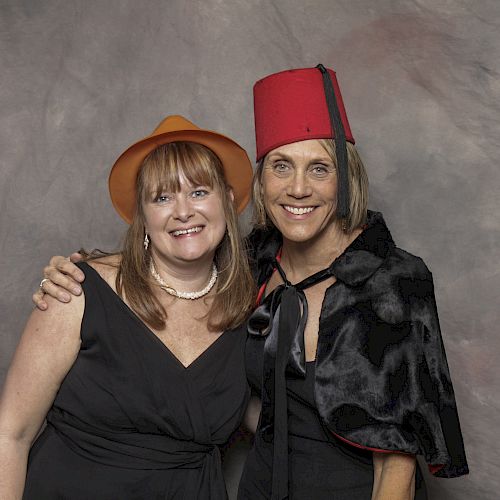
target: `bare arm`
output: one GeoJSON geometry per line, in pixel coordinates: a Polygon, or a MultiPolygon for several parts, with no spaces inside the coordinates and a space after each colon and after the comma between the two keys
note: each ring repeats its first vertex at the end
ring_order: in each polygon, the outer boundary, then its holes
{"type": "Polygon", "coordinates": [[[415,493],[415,480],[416,460],[413,455],[409,455],[393,453],[377,453],[373,453],[374,481],[372,496],[372,500],[413,500],[415,493]]]}
{"type": "Polygon", "coordinates": [[[22,498],[26,474],[27,459],[30,447],[39,430],[64,378],[76,359],[80,346],[80,330],[84,307],[84,299],[82,295],[66,306],[51,298],[46,301],[50,304],[49,312],[42,312],[35,309],[30,316],[10,366],[0,400],[0,499],[5,500],[17,500],[22,498]]]}
{"type": "Polygon", "coordinates": [[[45,311],[48,307],[48,303],[44,298],[44,294],[48,294],[61,302],[71,302],[71,294],[78,296],[81,294],[81,289],[80,284],[85,277],[82,271],[77,267],[73,263],[82,260],[82,255],[78,253],[74,253],[68,258],[61,256],[55,256],[50,259],[49,265],[44,268],[43,273],[44,280],[43,284],[43,288],[40,288],[33,294],[32,299],[37,308],[45,311]]]}
{"type": "Polygon", "coordinates": [[[249,401],[245,414],[243,418],[243,426],[249,431],[255,434],[257,428],[261,410],[262,404],[260,399],[256,396],[252,396],[249,401]]]}

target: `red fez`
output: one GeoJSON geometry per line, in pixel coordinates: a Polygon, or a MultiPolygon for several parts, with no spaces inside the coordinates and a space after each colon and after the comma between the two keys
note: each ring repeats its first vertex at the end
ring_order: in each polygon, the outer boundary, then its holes
{"type": "MultiPolygon", "coordinates": [[[[270,75],[258,81],[254,86],[254,104],[257,156],[257,162],[270,151],[280,146],[291,143],[311,139],[335,138],[335,134],[330,117],[327,103],[322,75],[318,68],[304,68],[284,71],[270,75]]],[[[348,121],[339,86],[333,70],[327,69],[333,88],[341,120],[345,133],[345,139],[351,143],[355,143],[348,121]]]]}

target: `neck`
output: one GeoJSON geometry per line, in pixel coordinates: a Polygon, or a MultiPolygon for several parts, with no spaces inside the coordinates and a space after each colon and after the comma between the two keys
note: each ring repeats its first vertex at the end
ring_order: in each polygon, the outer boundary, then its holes
{"type": "Polygon", "coordinates": [[[346,233],[341,229],[340,224],[335,222],[327,233],[322,234],[315,238],[302,242],[291,241],[284,238],[283,242],[281,262],[289,280],[293,283],[298,282],[315,273],[327,267],[338,257],[339,257],[361,232],[361,230],[357,229],[350,233],[346,233]]]}
{"type": "Polygon", "coordinates": [[[207,284],[212,274],[213,260],[213,256],[194,261],[174,263],[164,258],[153,250],[152,253],[156,270],[168,285],[180,292],[189,292],[202,290],[207,284]]]}

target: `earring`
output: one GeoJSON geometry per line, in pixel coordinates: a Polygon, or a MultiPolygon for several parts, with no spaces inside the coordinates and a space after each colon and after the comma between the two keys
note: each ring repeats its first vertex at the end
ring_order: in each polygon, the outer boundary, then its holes
{"type": "Polygon", "coordinates": [[[143,244],[145,252],[146,250],[147,252],[149,245],[150,241],[149,237],[147,233],[145,233],[143,244]]]}
{"type": "Polygon", "coordinates": [[[342,219],[342,223],[341,228],[342,226],[342,231],[345,233],[347,230],[347,221],[346,219],[342,219]]]}

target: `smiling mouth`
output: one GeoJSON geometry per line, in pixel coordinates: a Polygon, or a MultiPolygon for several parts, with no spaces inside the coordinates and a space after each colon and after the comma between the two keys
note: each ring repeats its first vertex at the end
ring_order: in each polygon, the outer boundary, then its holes
{"type": "Polygon", "coordinates": [[[294,207],[286,205],[283,205],[283,208],[288,212],[295,215],[301,215],[308,214],[315,210],[316,207],[294,207]]]}
{"type": "Polygon", "coordinates": [[[194,227],[180,230],[176,230],[169,233],[175,237],[191,234],[198,233],[202,231],[203,230],[203,226],[198,226],[194,227]]]}

